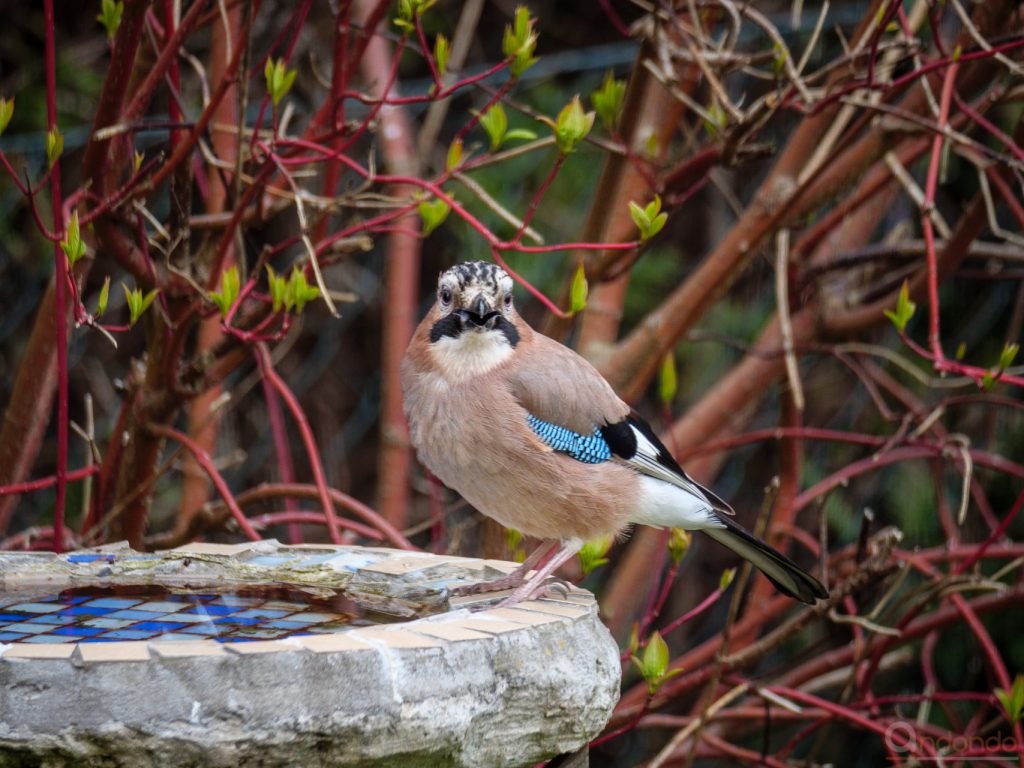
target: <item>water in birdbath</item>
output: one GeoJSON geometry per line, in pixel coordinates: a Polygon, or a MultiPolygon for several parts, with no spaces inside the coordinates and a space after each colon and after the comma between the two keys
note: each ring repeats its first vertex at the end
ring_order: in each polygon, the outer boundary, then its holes
{"type": "Polygon", "coordinates": [[[58,592],[22,591],[0,593],[0,643],[88,643],[133,640],[214,640],[225,643],[282,639],[294,636],[340,632],[355,627],[409,620],[384,606],[370,607],[338,590],[309,591],[279,586],[247,586],[229,591],[207,588],[187,590],[152,585],[78,586],[58,592]]]}

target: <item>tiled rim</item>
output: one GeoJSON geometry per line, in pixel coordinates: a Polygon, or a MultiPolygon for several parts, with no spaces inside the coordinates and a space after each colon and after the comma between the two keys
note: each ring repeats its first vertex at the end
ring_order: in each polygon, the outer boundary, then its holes
{"type": "MultiPolygon", "coordinates": [[[[368,650],[393,650],[441,647],[452,643],[485,642],[502,635],[553,622],[576,622],[596,615],[596,604],[591,593],[574,588],[565,598],[530,601],[506,608],[493,608],[471,612],[465,609],[483,598],[454,599],[450,612],[415,620],[336,633],[290,637],[285,639],[224,644],[212,640],[166,641],[155,639],[99,643],[70,643],[56,644],[0,643],[0,657],[7,661],[58,660],[88,664],[118,662],[130,663],[179,658],[283,653],[356,653],[368,650]]],[[[45,553],[0,552],[0,582],[4,591],[21,588],[61,589],[105,580],[112,569],[143,559],[151,563],[179,561],[193,556],[211,566],[245,565],[249,582],[260,585],[260,570],[277,573],[290,567],[300,570],[312,557],[324,563],[360,563],[346,569],[385,578],[401,578],[415,586],[417,575],[442,564],[463,572],[467,583],[498,576],[516,567],[516,563],[369,547],[322,545],[286,546],[272,539],[235,545],[199,543],[141,556],[122,543],[60,555],[45,553]]]]}

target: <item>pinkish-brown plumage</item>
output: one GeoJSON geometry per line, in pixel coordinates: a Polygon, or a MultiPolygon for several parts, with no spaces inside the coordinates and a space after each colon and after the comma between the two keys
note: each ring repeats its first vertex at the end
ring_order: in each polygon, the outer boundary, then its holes
{"type": "Polygon", "coordinates": [[[446,485],[457,490],[474,507],[508,527],[537,538],[589,538],[621,531],[629,522],[624,515],[636,495],[637,473],[617,464],[595,478],[591,467],[547,447],[527,425],[527,411],[547,421],[555,419],[574,431],[591,433],[595,424],[622,420],[630,410],[585,360],[519,322],[520,339],[514,355],[488,371],[469,377],[453,377],[440,370],[429,353],[429,332],[439,317],[436,304],[419,326],[402,367],[402,383],[412,442],[422,463],[446,485]],[[582,366],[593,374],[580,377],[582,366]],[[558,410],[566,402],[572,406],[558,410]]]}
{"type": "Polygon", "coordinates": [[[566,347],[532,330],[517,314],[512,301],[512,279],[499,267],[481,262],[464,262],[441,274],[436,302],[415,332],[402,365],[401,380],[412,443],[422,464],[484,514],[532,537],[562,541],[562,548],[545,562],[541,556],[553,548],[543,548],[500,584],[517,587],[509,599],[513,602],[544,590],[546,579],[588,539],[621,532],[632,523],[704,531],[762,569],[782,591],[808,603],[828,594],[813,577],[720,513],[731,514],[730,506],[689,478],[646,423],[627,406],[588,362],[566,347]]]}

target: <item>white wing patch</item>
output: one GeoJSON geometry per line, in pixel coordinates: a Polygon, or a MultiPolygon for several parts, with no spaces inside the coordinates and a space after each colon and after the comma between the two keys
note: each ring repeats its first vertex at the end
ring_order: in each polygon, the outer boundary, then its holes
{"type": "Polygon", "coordinates": [[[701,486],[684,474],[680,475],[674,468],[667,466],[660,461],[659,456],[661,450],[656,446],[641,432],[631,423],[630,427],[637,441],[637,447],[635,455],[628,460],[616,455],[615,460],[644,474],[671,484],[687,492],[711,509],[717,507],[717,503],[711,501],[701,486]]]}

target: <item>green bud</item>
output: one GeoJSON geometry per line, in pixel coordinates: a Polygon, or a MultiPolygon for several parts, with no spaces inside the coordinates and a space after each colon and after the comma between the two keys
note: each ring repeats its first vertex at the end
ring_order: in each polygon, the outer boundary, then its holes
{"type": "Polygon", "coordinates": [[[56,126],[52,130],[48,131],[45,141],[45,147],[48,164],[48,168],[52,168],[60,157],[63,151],[64,143],[64,136],[56,126]]]}

